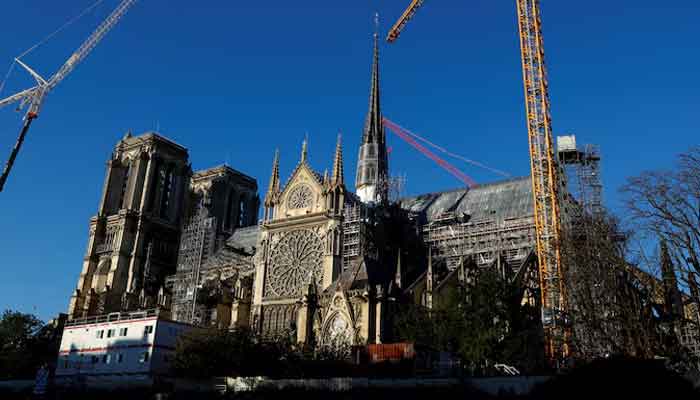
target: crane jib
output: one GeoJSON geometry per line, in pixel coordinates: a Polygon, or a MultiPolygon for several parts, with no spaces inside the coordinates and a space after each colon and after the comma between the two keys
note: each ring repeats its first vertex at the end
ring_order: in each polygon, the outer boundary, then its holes
{"type": "Polygon", "coordinates": [[[26,105],[31,104],[24,119],[24,124],[0,178],[0,192],[1,192],[12,168],[26,136],[32,121],[37,117],[46,95],[70,74],[81,61],[87,57],[105,35],[113,28],[137,0],[123,0],[114,10],[95,30],[67,60],[63,65],[48,81],[43,79],[25,64],[18,59],[15,60],[28,71],[37,81],[37,86],[25,90],[0,101],[0,107],[20,101],[20,109],[26,105]]]}

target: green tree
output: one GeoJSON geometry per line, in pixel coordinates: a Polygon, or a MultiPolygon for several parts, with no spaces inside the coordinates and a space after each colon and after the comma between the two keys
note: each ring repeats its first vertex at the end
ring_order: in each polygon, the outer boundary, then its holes
{"type": "Polygon", "coordinates": [[[352,369],[345,358],[346,351],[335,348],[330,350],[323,347],[301,346],[294,342],[290,333],[284,333],[274,337],[262,337],[249,330],[203,329],[180,337],[178,341],[172,367],[174,373],[178,376],[197,379],[218,376],[242,377],[259,376],[294,378],[345,376],[353,373],[352,369]]]}
{"type": "Polygon", "coordinates": [[[179,375],[194,378],[202,378],[214,376],[236,376],[243,375],[248,367],[246,361],[250,356],[255,346],[252,335],[243,330],[229,331],[214,329],[203,329],[183,336],[178,340],[173,366],[174,371],[179,375]]]}
{"type": "Polygon", "coordinates": [[[541,327],[536,310],[520,304],[522,293],[516,286],[501,278],[495,270],[489,269],[478,272],[470,284],[456,288],[443,297],[436,307],[430,310],[419,305],[408,305],[396,315],[395,324],[397,335],[400,339],[408,341],[439,351],[450,352],[457,355],[474,374],[483,373],[493,364],[502,363],[515,365],[524,370],[532,370],[542,357],[531,353],[533,346],[542,349],[537,327],[541,327]]]}
{"type": "Polygon", "coordinates": [[[8,379],[23,378],[32,378],[42,364],[55,362],[57,356],[56,337],[51,327],[45,325],[36,316],[15,311],[6,310],[0,319],[0,378],[8,379]]]}
{"type": "Polygon", "coordinates": [[[267,376],[280,377],[297,376],[303,373],[301,366],[305,361],[314,360],[314,353],[300,348],[294,344],[289,335],[283,335],[273,338],[263,338],[246,329],[229,330],[223,329],[202,329],[179,337],[172,367],[175,375],[191,378],[206,378],[216,376],[267,376]]]}

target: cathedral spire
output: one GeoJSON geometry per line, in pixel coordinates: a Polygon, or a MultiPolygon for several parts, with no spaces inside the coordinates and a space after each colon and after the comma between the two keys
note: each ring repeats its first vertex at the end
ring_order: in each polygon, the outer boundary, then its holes
{"type": "Polygon", "coordinates": [[[272,172],[268,190],[265,201],[265,205],[269,207],[271,203],[273,198],[279,191],[280,186],[279,165],[280,154],[279,149],[276,149],[275,155],[272,168],[272,172]]]}
{"type": "Polygon", "coordinates": [[[400,247],[398,250],[397,262],[397,266],[395,275],[394,280],[394,284],[396,288],[401,289],[403,288],[402,264],[402,250],[400,247]]]}
{"type": "MultiPolygon", "coordinates": [[[[387,185],[389,173],[388,168],[388,157],[386,145],[385,130],[383,126],[380,103],[379,38],[378,27],[374,34],[374,47],[368,112],[366,118],[360,147],[356,179],[356,191],[361,200],[366,203],[385,203],[388,199],[388,190],[387,185]]],[[[375,15],[375,23],[378,24],[378,15],[375,15]]]]}
{"type": "Polygon", "coordinates": [[[342,140],[342,135],[339,133],[338,135],[333,167],[332,178],[332,185],[344,185],[344,168],[343,163],[342,140]]]}
{"type": "MultiPolygon", "coordinates": [[[[380,92],[379,69],[379,48],[378,31],[374,32],[374,41],[373,60],[370,92],[368,113],[366,119],[363,135],[363,144],[372,143],[377,143],[381,144],[385,142],[384,134],[384,130],[382,126],[382,116],[380,106],[380,92]]],[[[375,22],[378,26],[378,14],[375,14],[375,22]]]]}

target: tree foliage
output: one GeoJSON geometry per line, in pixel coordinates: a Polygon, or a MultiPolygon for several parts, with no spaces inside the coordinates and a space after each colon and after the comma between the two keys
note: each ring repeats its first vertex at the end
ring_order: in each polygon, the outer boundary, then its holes
{"type": "Polygon", "coordinates": [[[322,377],[349,372],[349,366],[344,358],[339,358],[337,354],[346,354],[346,350],[306,347],[293,342],[291,335],[283,334],[276,337],[262,337],[249,330],[241,329],[231,331],[224,329],[202,329],[180,337],[176,349],[175,357],[173,361],[173,371],[176,375],[189,378],[208,378],[214,376],[247,377],[254,376],[281,377],[322,377]]]}
{"type": "Polygon", "coordinates": [[[662,294],[656,293],[657,303],[663,303],[663,308],[659,313],[663,322],[660,326],[663,345],[659,352],[679,365],[698,364],[689,358],[690,352],[681,345],[678,340],[684,325],[697,335],[700,316],[697,310],[700,303],[700,290],[697,285],[700,272],[700,146],[696,146],[678,156],[675,168],[668,170],[647,171],[628,180],[622,191],[630,218],[641,242],[640,251],[640,259],[650,271],[663,280],[662,294]],[[695,303],[695,311],[686,315],[683,304],[695,303]],[[660,250],[654,254],[647,249],[656,247],[658,242],[660,250]],[[684,321],[685,317],[690,318],[692,322],[684,321]]]}
{"type": "Polygon", "coordinates": [[[695,147],[684,153],[679,155],[676,168],[672,170],[647,171],[638,176],[630,178],[622,189],[627,210],[639,231],[646,233],[648,238],[665,242],[680,281],[696,302],[700,301],[700,295],[698,289],[698,277],[700,273],[700,147],[695,147]]]}
{"type": "Polygon", "coordinates": [[[36,316],[15,311],[6,310],[0,319],[0,379],[12,379],[33,378],[37,370],[41,365],[54,363],[57,357],[56,334],[50,326],[46,326],[36,316]]]}
{"type": "Polygon", "coordinates": [[[178,375],[196,378],[201,378],[215,376],[241,376],[254,375],[260,373],[266,365],[271,366],[279,355],[272,352],[261,343],[257,342],[252,334],[245,330],[230,331],[215,329],[203,329],[182,336],[177,343],[175,357],[173,363],[174,370],[178,375]]]}
{"type": "Polygon", "coordinates": [[[450,352],[457,355],[474,374],[485,373],[489,366],[498,363],[504,363],[516,366],[523,370],[530,371],[536,369],[542,358],[540,354],[533,354],[532,349],[543,349],[539,335],[539,318],[535,309],[521,303],[522,293],[518,287],[502,279],[494,269],[480,271],[473,282],[450,292],[432,311],[420,305],[408,305],[395,316],[395,329],[399,338],[438,351],[450,352]]]}
{"type": "Polygon", "coordinates": [[[584,214],[562,232],[562,263],[565,267],[565,284],[572,326],[574,353],[578,359],[592,359],[614,355],[622,355],[649,358],[659,349],[652,313],[653,300],[647,287],[639,280],[638,269],[627,261],[629,235],[621,230],[616,219],[605,214],[594,216],[584,214]]]}

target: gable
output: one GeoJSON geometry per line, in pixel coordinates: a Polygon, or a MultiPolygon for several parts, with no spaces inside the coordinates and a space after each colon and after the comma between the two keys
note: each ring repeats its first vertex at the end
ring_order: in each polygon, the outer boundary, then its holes
{"type": "Polygon", "coordinates": [[[276,213],[275,218],[286,218],[306,215],[312,213],[321,212],[325,210],[325,205],[323,199],[323,189],[322,184],[317,173],[310,168],[306,163],[302,163],[296,168],[279,197],[279,202],[276,213]]]}

